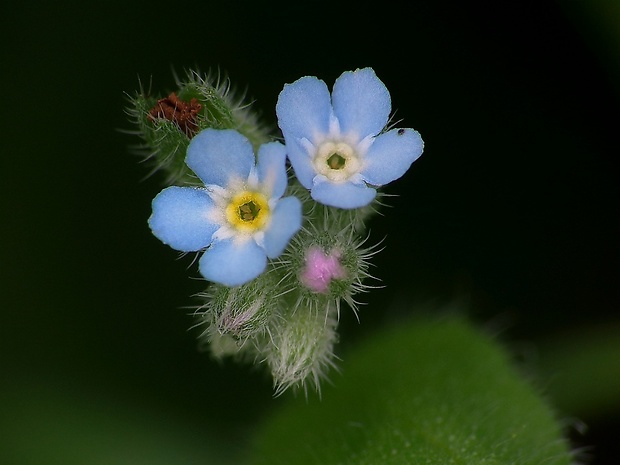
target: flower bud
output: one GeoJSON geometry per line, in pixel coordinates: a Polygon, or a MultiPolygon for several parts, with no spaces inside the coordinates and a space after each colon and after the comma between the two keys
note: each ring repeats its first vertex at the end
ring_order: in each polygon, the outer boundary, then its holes
{"type": "Polygon", "coordinates": [[[245,136],[256,149],[262,144],[271,140],[268,129],[259,122],[255,112],[251,112],[249,106],[242,96],[237,96],[232,92],[228,79],[215,78],[209,75],[203,75],[195,71],[188,71],[185,80],[177,79],[177,90],[162,98],[152,96],[142,88],[133,97],[129,97],[130,106],[125,110],[137,129],[132,132],[142,138],[142,143],[133,150],[153,164],[153,171],[163,171],[165,178],[164,185],[195,185],[197,180],[185,163],[186,152],[190,139],[197,133],[206,128],[222,129],[235,129],[245,136]]]}
{"type": "Polygon", "coordinates": [[[346,273],[340,261],[341,257],[341,252],[337,249],[333,249],[327,254],[321,247],[313,246],[306,250],[304,267],[301,272],[299,278],[302,284],[312,292],[325,294],[329,292],[329,286],[334,279],[345,279],[346,273]]]}
{"type": "MultiPolygon", "coordinates": [[[[258,338],[266,333],[269,321],[277,316],[278,312],[279,301],[276,297],[274,283],[272,277],[269,273],[265,273],[256,279],[244,285],[236,287],[229,287],[222,285],[212,284],[205,293],[200,295],[206,302],[194,312],[198,320],[196,325],[206,325],[207,327],[199,337],[202,340],[211,341],[217,339],[215,335],[226,336],[237,342],[239,347],[251,338],[258,338]]],[[[219,351],[224,355],[233,355],[230,350],[232,346],[227,342],[224,347],[228,350],[212,351],[215,357],[219,351]]]]}
{"type": "Polygon", "coordinates": [[[325,377],[328,370],[334,366],[334,346],[339,338],[336,330],[338,322],[334,315],[334,310],[328,305],[319,311],[310,307],[299,306],[291,314],[272,327],[271,332],[273,343],[269,345],[265,359],[271,369],[276,395],[279,395],[289,388],[302,388],[307,393],[308,384],[312,384],[320,393],[320,381],[325,377]]]}

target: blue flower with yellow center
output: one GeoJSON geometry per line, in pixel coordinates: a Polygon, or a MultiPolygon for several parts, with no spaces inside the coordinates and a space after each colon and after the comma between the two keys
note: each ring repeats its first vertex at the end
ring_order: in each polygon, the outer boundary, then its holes
{"type": "Polygon", "coordinates": [[[423,142],[419,133],[412,129],[386,129],[391,111],[391,99],[388,90],[370,67],[342,74],[335,82],[331,95],[324,81],[308,76],[286,85],[279,96],[276,108],[278,123],[284,137],[288,156],[300,183],[311,191],[312,198],[326,205],[347,209],[359,208],[369,204],[376,197],[376,188],[400,178],[423,152],[423,142]]]}
{"type": "Polygon", "coordinates": [[[287,187],[286,148],[276,141],[259,147],[256,163],[251,143],[237,131],[206,129],[192,138],[187,151],[186,163],[204,184],[204,187],[169,187],[161,191],[153,201],[149,225],[154,235],[174,249],[184,252],[204,251],[199,261],[200,272],[208,280],[228,286],[238,286],[255,278],[265,270],[268,260],[278,257],[301,226],[302,217],[300,200],[292,196],[282,198],[287,187]]]}

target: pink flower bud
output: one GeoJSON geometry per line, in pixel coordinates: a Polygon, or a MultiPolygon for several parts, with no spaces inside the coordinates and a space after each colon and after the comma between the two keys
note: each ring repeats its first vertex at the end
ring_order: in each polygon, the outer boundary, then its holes
{"type": "Polygon", "coordinates": [[[332,250],[330,254],[326,254],[320,247],[312,247],[306,251],[305,266],[300,277],[301,282],[308,288],[317,293],[328,293],[330,282],[334,279],[341,279],[345,278],[346,274],[344,269],[340,262],[341,253],[337,250],[332,250]]]}

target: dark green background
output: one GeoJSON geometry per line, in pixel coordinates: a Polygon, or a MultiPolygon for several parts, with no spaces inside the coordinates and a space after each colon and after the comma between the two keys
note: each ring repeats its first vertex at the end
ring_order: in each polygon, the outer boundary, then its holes
{"type": "MultiPolygon", "coordinates": [[[[5,463],[125,463],[117,457],[135,457],[126,463],[160,463],[146,458],[167,450],[175,463],[201,463],[191,448],[213,443],[238,448],[261,415],[274,407],[269,378],[246,367],[219,366],[197,350],[185,307],[195,302],[189,296],[203,287],[193,266],[153,238],[146,224],[152,198],[161,188],[159,177],[144,178],[148,171],[127,149],[138,140],[118,130],[132,129],[124,114],[125,96],[152,78],[154,92],[173,90],[172,70],[221,68],[239,90],[246,90],[267,122],[275,124],[275,101],[284,83],[312,74],[330,83],[343,71],[371,65],[390,90],[397,120],[420,131],[427,145],[423,156],[404,177],[386,188],[392,205],[370,223],[372,241],[386,238],[374,272],[386,287],[363,298],[360,326],[346,313],[342,325],[343,347],[404,313],[402,302],[430,306],[459,301],[481,325],[501,329],[510,345],[534,347],[551,334],[617,321],[619,304],[618,183],[620,75],[620,13],[612,0],[552,2],[435,2],[427,0],[398,4],[379,2],[366,6],[337,2],[95,2],[17,3],[0,7],[1,14],[0,297],[1,411],[0,462],[5,463]],[[165,447],[173,431],[188,448],[165,447]],[[38,462],[35,450],[41,450],[46,460],[38,462]]],[[[607,414],[581,418],[589,428],[584,435],[575,434],[575,446],[594,445],[595,463],[614,463],[620,401],[607,414]]]]}

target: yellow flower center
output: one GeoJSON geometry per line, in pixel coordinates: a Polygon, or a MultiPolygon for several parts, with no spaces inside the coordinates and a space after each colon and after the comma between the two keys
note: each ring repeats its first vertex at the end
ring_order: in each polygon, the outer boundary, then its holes
{"type": "Polygon", "coordinates": [[[234,196],[226,208],[226,218],[231,225],[238,230],[244,232],[254,232],[263,228],[266,224],[270,216],[270,211],[267,199],[261,193],[249,191],[243,191],[234,196]]]}

